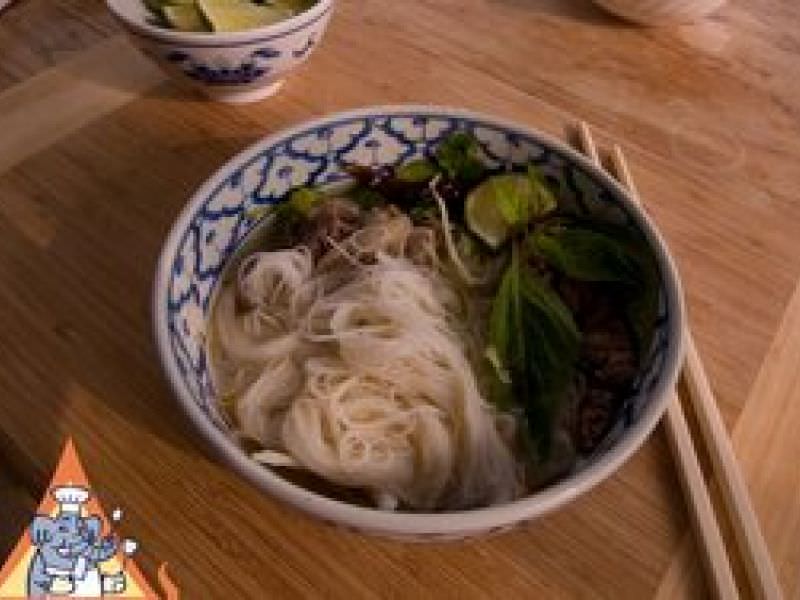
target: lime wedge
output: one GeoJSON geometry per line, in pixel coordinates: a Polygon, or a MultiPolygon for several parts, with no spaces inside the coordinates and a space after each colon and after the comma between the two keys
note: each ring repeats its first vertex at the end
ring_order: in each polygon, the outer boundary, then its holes
{"type": "Polygon", "coordinates": [[[193,3],[191,4],[181,4],[167,5],[163,6],[162,10],[164,17],[173,28],[180,31],[186,31],[197,32],[208,31],[208,24],[201,13],[193,3]]]}
{"type": "Polygon", "coordinates": [[[470,229],[492,248],[497,249],[505,242],[514,228],[524,227],[534,218],[540,217],[554,210],[558,202],[537,168],[531,165],[526,174],[512,173],[489,177],[468,195],[465,210],[466,222],[470,229]]]}
{"type": "Polygon", "coordinates": [[[513,189],[519,192],[520,197],[529,196],[532,192],[531,182],[527,176],[515,174],[492,176],[472,191],[467,198],[465,208],[466,222],[470,230],[492,248],[497,249],[506,241],[510,234],[511,227],[501,208],[498,199],[503,190],[513,189]]]}
{"type": "Polygon", "coordinates": [[[214,30],[218,32],[231,32],[247,30],[272,24],[292,16],[292,11],[284,8],[278,8],[253,4],[248,0],[196,0],[197,5],[214,30]]]}

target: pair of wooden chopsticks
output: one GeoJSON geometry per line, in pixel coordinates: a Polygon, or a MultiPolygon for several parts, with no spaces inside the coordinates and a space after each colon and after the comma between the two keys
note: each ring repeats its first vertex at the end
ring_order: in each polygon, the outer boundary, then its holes
{"type": "MultiPolygon", "coordinates": [[[[728,434],[720,414],[710,384],[688,326],[685,332],[686,356],[682,376],[688,390],[687,398],[699,423],[700,440],[694,441],[691,437],[680,398],[675,390],[663,420],[680,474],[687,501],[695,526],[697,537],[705,556],[709,579],[718,597],[726,600],[738,598],[739,593],[714,509],[698,459],[694,443],[702,444],[710,458],[714,478],[719,486],[728,517],[733,529],[735,543],[744,563],[750,590],[756,597],[770,600],[782,598],[780,586],[728,434]]],[[[620,147],[615,145],[609,157],[611,174],[630,191],[635,200],[639,200],[633,180],[620,147]]],[[[589,128],[585,122],[579,122],[577,129],[580,150],[599,166],[603,164],[589,128]]]]}

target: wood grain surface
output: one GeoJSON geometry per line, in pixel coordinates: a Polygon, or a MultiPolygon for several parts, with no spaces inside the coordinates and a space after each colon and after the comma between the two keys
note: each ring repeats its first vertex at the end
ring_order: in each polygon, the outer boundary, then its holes
{"type": "Polygon", "coordinates": [[[622,143],[640,192],[679,260],[696,339],[736,446],[787,597],[800,597],[798,430],[800,307],[800,208],[795,191],[800,177],[800,5],[779,0],[732,0],[715,19],[666,31],[632,28],[580,0],[341,0],[321,48],[276,98],[258,104],[238,107],[211,104],[183,93],[134,51],[106,14],[101,0],[20,0],[0,15],[0,510],[0,556],[4,556],[27,526],[67,434],[72,435],[103,505],[127,509],[122,533],[141,540],[140,564],[151,580],[163,560],[187,598],[653,597],[703,597],[707,594],[668,446],[660,429],[614,477],[560,512],[498,537],[444,545],[408,545],[346,533],[317,523],[262,495],[215,460],[180,412],[160,372],[150,333],[149,297],[156,257],[169,226],[194,189],[230,156],[264,134],[334,110],[388,102],[426,102],[464,106],[530,124],[558,136],[580,117],[591,122],[601,144],[622,143]]]}

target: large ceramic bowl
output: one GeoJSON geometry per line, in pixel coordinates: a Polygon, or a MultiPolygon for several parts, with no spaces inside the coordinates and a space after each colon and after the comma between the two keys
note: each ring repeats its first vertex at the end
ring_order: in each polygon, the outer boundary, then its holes
{"type": "Polygon", "coordinates": [[[154,286],[154,325],[160,357],[179,402],[197,426],[198,434],[214,447],[234,469],[270,495],[325,520],[368,532],[413,539],[456,538],[495,530],[539,516],[569,502],[610,476],[646,440],[665,408],[681,362],[684,311],[679,280],[669,252],[651,220],[634,203],[626,191],[585,158],[563,144],[525,126],[461,110],[422,106],[374,107],[340,114],[303,124],[264,139],[231,160],[207,181],[188,203],[171,230],[161,253],[154,286]],[[654,340],[635,385],[635,392],[627,398],[617,422],[597,451],[581,463],[568,478],[513,503],[470,511],[428,514],[393,513],[347,504],[298,487],[252,461],[232,440],[218,410],[205,345],[206,318],[211,298],[227,260],[257,223],[292,188],[303,185],[317,185],[344,180],[343,162],[375,165],[396,164],[430,153],[444,136],[456,130],[468,130],[477,137],[488,161],[507,166],[535,163],[547,174],[558,179],[589,211],[602,213],[603,218],[636,224],[644,233],[660,263],[660,308],[654,340]]]}
{"type": "Polygon", "coordinates": [[[156,25],[142,0],[106,0],[108,7],[126,29],[137,46],[175,79],[199,90],[213,99],[225,102],[240,103],[256,101],[274,94],[280,87],[287,74],[307,60],[320,42],[334,8],[334,0],[320,0],[310,9],[296,16],[265,27],[229,33],[185,32],[169,29],[156,25]]]}

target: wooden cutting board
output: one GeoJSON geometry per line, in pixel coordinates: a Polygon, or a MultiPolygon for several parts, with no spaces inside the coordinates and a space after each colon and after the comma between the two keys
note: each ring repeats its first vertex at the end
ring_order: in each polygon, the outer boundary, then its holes
{"type": "Polygon", "coordinates": [[[150,335],[149,295],[156,258],[169,225],[194,189],[231,155],[266,134],[331,111],[378,103],[425,102],[463,106],[509,118],[560,136],[579,117],[592,122],[601,144],[622,143],[640,191],[679,260],[696,336],[748,479],[787,597],[800,595],[800,468],[797,461],[800,393],[800,206],[795,191],[800,173],[800,78],[795,77],[800,41],[800,9],[777,0],[731,3],[718,17],[701,25],[661,31],[632,29],[577,0],[406,0],[342,0],[321,49],[276,99],[244,107],[215,105],[182,93],[133,48],[108,19],[100,0],[25,0],[0,14],[0,505],[0,558],[6,555],[28,524],[67,435],[72,435],[103,506],[127,508],[122,532],[141,540],[140,565],[151,580],[164,560],[187,598],[329,597],[333,598],[480,597],[701,597],[706,594],[682,497],[666,441],[660,429],[614,477],[562,511],[498,537],[444,545],[408,545],[342,532],[317,523],[258,493],[215,460],[181,414],[161,374],[150,335]]]}

